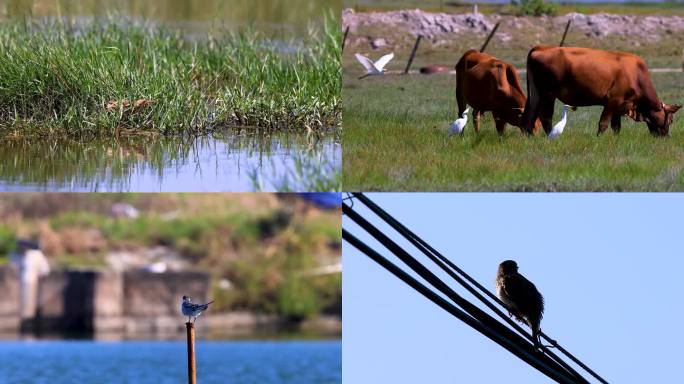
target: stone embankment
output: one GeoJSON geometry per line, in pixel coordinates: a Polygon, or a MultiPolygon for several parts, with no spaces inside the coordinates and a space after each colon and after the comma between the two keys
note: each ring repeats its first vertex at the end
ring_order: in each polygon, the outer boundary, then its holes
{"type": "MultiPolygon", "coordinates": [[[[180,298],[187,294],[199,303],[208,300],[210,285],[209,273],[188,271],[156,273],[141,271],[116,272],[112,271],[82,270],[55,271],[41,278],[38,283],[36,306],[34,316],[21,316],[21,284],[16,269],[9,265],[0,267],[0,286],[4,296],[0,303],[0,334],[9,335],[21,333],[38,335],[65,334],[91,335],[97,338],[113,339],[146,338],[174,338],[184,335],[186,318],[180,315],[180,298]]],[[[325,316],[293,325],[277,315],[265,315],[248,312],[234,312],[222,313],[214,311],[208,315],[201,317],[196,324],[209,337],[223,338],[236,337],[252,337],[264,334],[276,334],[285,328],[290,332],[298,330],[325,336],[337,337],[341,332],[341,323],[338,316],[325,316]]]]}

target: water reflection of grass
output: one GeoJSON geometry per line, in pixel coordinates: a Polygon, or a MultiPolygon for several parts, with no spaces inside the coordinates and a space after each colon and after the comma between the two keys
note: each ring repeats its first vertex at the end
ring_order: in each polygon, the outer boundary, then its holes
{"type": "Polygon", "coordinates": [[[294,162],[291,167],[286,167],[281,172],[276,171],[276,167],[272,166],[273,171],[270,175],[262,173],[259,168],[252,169],[249,174],[255,191],[274,190],[281,192],[295,192],[308,191],[312,192],[321,191],[327,192],[334,191],[338,192],[342,190],[342,170],[340,166],[341,162],[327,157],[329,154],[322,151],[311,150],[309,153],[296,153],[293,157],[294,162]]]}
{"type": "Polygon", "coordinates": [[[73,135],[95,134],[111,136],[146,131],[163,133],[208,131],[222,126],[251,125],[273,130],[310,126],[313,130],[338,123],[340,112],[339,24],[330,20],[322,30],[312,30],[307,38],[292,44],[269,40],[256,31],[213,35],[201,40],[187,41],[180,33],[143,26],[110,22],[103,24],[78,24],[74,22],[28,22],[0,24],[0,135],[12,136],[68,134],[73,135]],[[152,103],[136,108],[123,106],[124,102],[143,99],[152,103]],[[119,104],[108,110],[107,104],[117,100],[119,104]]]}
{"type": "MultiPolygon", "coordinates": [[[[197,174],[212,190],[241,190],[250,188],[249,176],[274,175],[280,177],[289,171],[288,164],[306,170],[322,164],[319,168],[324,174],[308,172],[297,178],[297,184],[303,188],[312,185],[312,190],[339,190],[341,166],[337,139],[326,133],[318,143],[311,143],[305,135],[289,133],[277,133],[249,132],[243,129],[217,132],[211,135],[162,137],[151,140],[147,137],[103,138],[80,141],[67,138],[43,140],[18,139],[0,141],[0,180],[7,185],[44,187],[72,190],[125,191],[131,188],[132,180],[142,180],[147,185],[159,185],[188,173],[197,174]],[[334,185],[320,182],[325,176],[337,181],[334,185]],[[311,177],[310,182],[301,176],[311,177]]],[[[291,188],[300,191],[310,190],[297,188],[293,184],[291,188]]]]}

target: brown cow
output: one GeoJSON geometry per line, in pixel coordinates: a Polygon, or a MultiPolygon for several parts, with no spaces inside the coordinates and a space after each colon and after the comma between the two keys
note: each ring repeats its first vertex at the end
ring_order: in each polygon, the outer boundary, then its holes
{"type": "Polygon", "coordinates": [[[637,121],[645,121],[652,135],[667,136],[674,115],[682,106],[663,104],[659,99],[650,78],[646,64],[640,57],[629,53],[605,51],[585,48],[536,46],[529,52],[527,62],[528,99],[525,109],[526,132],[532,132],[532,119],[540,118],[547,135],[551,130],[551,120],[556,98],[568,105],[579,106],[602,105],[604,108],[599,121],[598,136],[606,130],[610,121],[613,132],[619,133],[621,124],[621,116],[626,115],[637,121]]]}
{"type": "MultiPolygon", "coordinates": [[[[460,117],[468,104],[473,108],[473,123],[477,133],[480,128],[480,115],[486,111],[492,111],[495,120],[497,132],[501,135],[504,131],[506,123],[519,127],[523,130],[524,126],[522,118],[526,99],[515,69],[512,65],[487,54],[471,49],[464,54],[455,67],[457,80],[456,89],[456,96],[460,117]]],[[[539,127],[539,123],[536,123],[535,133],[539,127]]]]}

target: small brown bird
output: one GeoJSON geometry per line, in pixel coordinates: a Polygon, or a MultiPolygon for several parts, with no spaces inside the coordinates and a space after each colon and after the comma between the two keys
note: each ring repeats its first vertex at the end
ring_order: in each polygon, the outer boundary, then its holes
{"type": "Polygon", "coordinates": [[[499,265],[496,281],[496,288],[499,299],[507,305],[509,309],[509,316],[514,316],[519,322],[525,322],[530,326],[534,340],[535,348],[540,349],[540,322],[543,315],[544,305],[544,301],[543,297],[534,284],[518,273],[518,267],[516,262],[512,260],[506,260],[499,265]]]}

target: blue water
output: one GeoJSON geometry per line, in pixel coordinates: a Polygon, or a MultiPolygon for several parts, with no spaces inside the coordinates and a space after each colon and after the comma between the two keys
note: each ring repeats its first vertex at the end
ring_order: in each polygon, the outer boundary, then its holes
{"type": "MultiPolygon", "coordinates": [[[[38,341],[34,342],[0,342],[0,383],[17,384],[25,383],[38,384],[127,383],[154,384],[187,383],[187,358],[185,342],[139,342],[135,341],[115,342],[75,341],[38,341]]],[[[253,384],[310,383],[314,384],[341,383],[341,341],[198,341],[196,347],[198,384],[220,383],[253,384]]]]}

